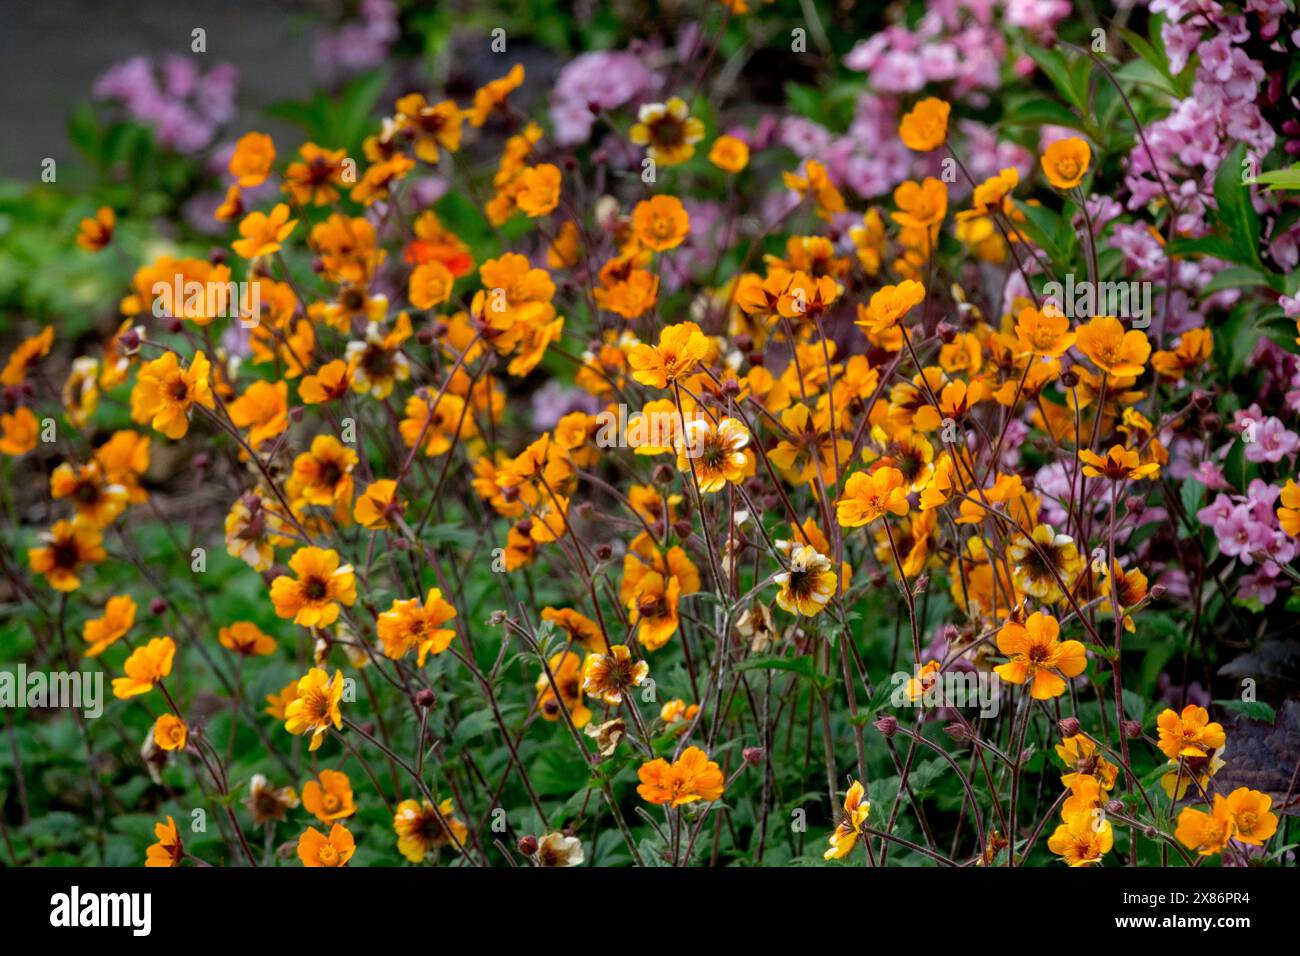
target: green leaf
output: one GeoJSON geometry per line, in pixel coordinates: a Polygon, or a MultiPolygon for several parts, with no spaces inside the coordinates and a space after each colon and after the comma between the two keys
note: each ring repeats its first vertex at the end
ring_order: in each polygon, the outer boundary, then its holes
{"type": "Polygon", "coordinates": [[[1242,172],[1246,148],[1244,143],[1239,143],[1222,161],[1216,173],[1214,185],[1214,192],[1218,210],[1218,218],[1236,253],[1232,258],[1236,262],[1247,263],[1262,267],[1259,251],[1260,220],[1252,205],[1249,185],[1242,182],[1242,172]]]}
{"type": "Polygon", "coordinates": [[[1247,701],[1232,699],[1225,700],[1215,700],[1214,703],[1232,712],[1245,716],[1249,719],[1262,721],[1271,725],[1275,722],[1276,713],[1273,707],[1263,701],[1247,701]]]}

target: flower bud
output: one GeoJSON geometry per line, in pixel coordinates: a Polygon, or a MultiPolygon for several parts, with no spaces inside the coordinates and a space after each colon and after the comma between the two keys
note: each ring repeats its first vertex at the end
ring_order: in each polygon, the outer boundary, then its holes
{"type": "Polygon", "coordinates": [[[1137,721],[1129,720],[1123,722],[1122,728],[1124,733],[1128,739],[1136,739],[1142,736],[1142,724],[1137,721]]]}
{"type": "Polygon", "coordinates": [[[1069,738],[1079,734],[1081,727],[1080,721],[1075,717],[1067,717],[1060,720],[1058,724],[1058,728],[1063,737],[1069,738]]]}
{"type": "Polygon", "coordinates": [[[898,722],[896,718],[891,715],[883,715],[874,722],[874,725],[881,734],[887,738],[892,738],[898,727],[898,722]]]}
{"type": "Polygon", "coordinates": [[[425,709],[429,709],[433,707],[436,702],[436,697],[433,691],[425,687],[416,693],[415,700],[418,706],[425,709]]]}
{"type": "Polygon", "coordinates": [[[519,852],[524,855],[530,857],[537,853],[538,846],[538,842],[536,838],[530,835],[524,835],[519,841],[517,845],[519,852]]]}
{"type": "Polygon", "coordinates": [[[766,752],[764,748],[760,747],[747,747],[742,752],[743,758],[748,765],[756,767],[761,765],[764,759],[766,752]]]}
{"type": "Polygon", "coordinates": [[[167,603],[163,597],[155,597],[150,604],[150,610],[153,615],[162,615],[167,609],[167,603]]]}

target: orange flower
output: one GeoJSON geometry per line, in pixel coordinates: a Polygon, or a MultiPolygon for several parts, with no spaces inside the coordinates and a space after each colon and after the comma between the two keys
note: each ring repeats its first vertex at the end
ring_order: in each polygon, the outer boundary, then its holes
{"type": "Polygon", "coordinates": [[[305,867],[344,867],[355,853],[355,841],[353,836],[342,824],[334,823],[327,837],[313,827],[308,827],[307,831],[300,836],[297,847],[298,856],[305,867]]]}
{"type": "Polygon", "coordinates": [[[145,867],[178,867],[185,853],[173,817],[168,816],[165,823],[156,823],[154,830],[157,842],[147,847],[145,867]]]}
{"type": "Polygon", "coordinates": [[[748,165],[750,154],[749,146],[743,140],[727,135],[723,135],[716,138],[710,149],[708,157],[713,164],[724,171],[733,174],[739,173],[748,165]]]}
{"type": "Polygon", "coordinates": [[[1164,378],[1176,381],[1182,379],[1188,371],[1210,360],[1213,350],[1213,332],[1206,328],[1190,329],[1181,336],[1174,350],[1170,351],[1163,350],[1155,352],[1152,356],[1152,365],[1156,372],[1164,378]]]}
{"type": "Polygon", "coordinates": [[[585,705],[582,688],[582,658],[575,652],[567,649],[549,657],[547,664],[550,674],[544,668],[535,684],[538,711],[545,720],[554,722],[562,719],[562,712],[567,712],[575,727],[581,728],[591,721],[592,712],[585,705]]]}
{"type": "Polygon", "coordinates": [[[408,290],[408,297],[412,305],[418,309],[431,309],[448,301],[451,296],[455,278],[451,271],[441,262],[434,261],[417,266],[410,275],[408,290]]]}
{"type": "Polygon", "coordinates": [[[38,439],[39,423],[31,409],[25,406],[20,406],[11,414],[0,414],[0,454],[16,457],[26,454],[35,448],[38,439]]]}
{"type": "Polygon", "coordinates": [[[126,699],[149,692],[154,686],[171,673],[176,649],[175,643],[169,635],[152,639],[145,645],[135,649],[124,664],[125,677],[113,679],[113,691],[115,698],[126,699]]]}
{"type": "Polygon", "coordinates": [[[681,591],[681,584],[676,576],[665,578],[661,573],[651,571],[642,576],[636,584],[627,603],[630,623],[638,628],[637,639],[647,651],[657,650],[665,645],[679,627],[678,608],[681,591]]]}
{"type": "Polygon", "coordinates": [[[1222,748],[1227,740],[1221,724],[1209,721],[1209,714],[1205,708],[1195,705],[1188,705],[1179,713],[1167,708],[1157,718],[1158,748],[1173,761],[1184,757],[1203,758],[1222,748]]]}
{"type": "Polygon", "coordinates": [[[444,599],[440,589],[432,588],[422,604],[418,597],[405,600],[394,600],[390,610],[379,615],[377,622],[378,634],[383,643],[386,656],[396,660],[403,658],[410,650],[416,649],[418,653],[417,664],[422,667],[429,653],[440,654],[446,650],[455,636],[455,630],[441,626],[457,616],[456,609],[444,599]]]}
{"type": "Polygon", "coordinates": [[[287,381],[281,380],[274,382],[259,380],[251,383],[240,397],[227,405],[227,410],[233,423],[238,427],[249,429],[248,444],[255,450],[260,449],[263,443],[282,434],[288,427],[287,381]]]}
{"type": "Polygon", "coordinates": [[[890,214],[893,220],[904,227],[925,230],[938,226],[944,219],[947,209],[947,188],[943,181],[927,176],[921,184],[909,180],[902,183],[894,190],[894,200],[900,211],[890,214]]]}
{"type": "Polygon", "coordinates": [[[348,364],[340,358],[321,366],[314,374],[306,375],[299,384],[298,389],[299,399],[306,404],[322,404],[334,401],[346,395],[351,386],[348,364]]]}
{"type": "Polygon", "coordinates": [[[405,800],[398,804],[394,813],[393,826],[398,838],[397,848],[400,854],[412,863],[420,863],[435,848],[452,845],[453,841],[460,846],[464,846],[469,834],[466,825],[455,817],[453,801],[449,798],[442,801],[436,809],[429,800],[405,800]]]}
{"type": "Polygon", "coordinates": [[[272,139],[269,135],[257,132],[248,132],[239,139],[229,162],[228,170],[237,180],[239,187],[252,188],[261,185],[270,173],[276,155],[272,139]]]}
{"type": "Polygon", "coordinates": [[[729,417],[723,419],[715,426],[705,418],[693,419],[684,423],[682,433],[675,437],[677,467],[682,474],[692,474],[701,493],[711,493],[719,491],[729,483],[736,484],[744,480],[749,461],[745,449],[750,439],[750,433],[739,420],[729,417]]]}
{"type": "Polygon", "coordinates": [[[339,603],[351,606],[356,600],[355,573],[350,565],[340,565],[338,552],[316,547],[304,547],[297,550],[288,563],[297,576],[297,580],[285,575],[278,576],[272,583],[270,593],[277,615],[283,618],[293,618],[297,624],[309,627],[324,627],[336,622],[340,613],[339,603]]]}
{"type": "Polygon", "coordinates": [[[808,160],[805,164],[805,174],[801,176],[788,172],[783,174],[783,183],[801,197],[811,197],[816,211],[819,217],[829,220],[846,209],[843,196],[831,181],[824,165],[816,160],[808,160]]]}
{"type": "Polygon", "coordinates": [[[562,187],[562,177],[559,168],[549,162],[535,166],[525,167],[518,175],[511,185],[515,205],[530,218],[536,218],[549,214],[558,206],[562,187]]]}
{"type": "Polygon", "coordinates": [[[867,306],[859,306],[857,324],[874,334],[880,334],[894,327],[915,306],[923,302],[926,294],[925,287],[919,282],[908,279],[896,285],[887,285],[873,294],[867,306]]]}
{"type": "Polygon", "coordinates": [[[1079,460],[1084,464],[1083,474],[1088,477],[1102,477],[1113,481],[1130,480],[1138,480],[1158,476],[1160,469],[1159,463],[1152,461],[1140,465],[1138,452],[1117,444],[1111,447],[1104,458],[1088,449],[1081,449],[1078,453],[1079,460]]]}
{"type": "Polygon", "coordinates": [[[492,112],[504,110],[508,95],[523,84],[525,76],[524,66],[516,63],[505,76],[491,81],[475,92],[472,108],[465,114],[474,128],[482,127],[492,112]]]}
{"type": "Polygon", "coordinates": [[[1017,318],[1015,329],[1017,340],[1024,351],[1037,356],[1055,358],[1060,356],[1075,343],[1076,335],[1070,331],[1070,320],[1057,309],[1050,307],[1040,310],[1031,306],[1021,310],[1017,318]]]}
{"type": "Polygon", "coordinates": [[[223,647],[246,657],[271,655],[276,649],[277,645],[274,638],[264,633],[253,621],[239,621],[227,627],[222,627],[219,631],[219,642],[223,647]]]}
{"type": "Polygon", "coordinates": [[[950,109],[950,105],[941,99],[930,97],[921,100],[900,120],[899,137],[909,149],[920,152],[929,152],[941,146],[946,140],[950,109]]]}
{"type": "Polygon", "coordinates": [[[335,187],[343,183],[344,162],[347,158],[345,149],[325,150],[310,141],[300,147],[299,151],[302,161],[291,163],[285,171],[283,190],[288,193],[295,204],[301,206],[310,202],[318,207],[337,201],[339,193],[335,187]]]}
{"type": "Polygon", "coordinates": [[[842,527],[849,528],[867,525],[889,512],[899,516],[907,515],[909,508],[907,483],[900,469],[886,466],[870,472],[856,472],[847,479],[842,496],[836,504],[837,519],[842,527]]]}
{"type": "Polygon", "coordinates": [[[1152,348],[1144,331],[1135,329],[1126,331],[1119,319],[1111,316],[1098,316],[1077,330],[1077,343],[1079,350],[1101,370],[1117,377],[1141,375],[1152,348]]]}
{"type": "Polygon", "coordinates": [[[137,607],[135,601],[128,594],[108,598],[102,617],[88,620],[83,624],[83,639],[90,645],[84,653],[89,657],[94,657],[128,633],[133,625],[137,607]]]}
{"type": "Polygon", "coordinates": [[[76,242],[79,247],[90,252],[98,252],[107,246],[112,239],[116,222],[115,214],[111,207],[105,206],[99,208],[94,217],[83,218],[80,222],[76,242]]]}
{"type": "Polygon", "coordinates": [[[541,612],[542,620],[552,622],[567,635],[568,640],[576,643],[590,651],[604,653],[608,646],[603,632],[599,624],[574,609],[546,607],[541,612]]]}
{"type": "Polygon", "coordinates": [[[664,388],[691,372],[709,353],[710,343],[696,323],[690,321],[662,328],[657,347],[638,343],[628,355],[628,364],[634,369],[633,378],[641,384],[651,387],[664,388]]]}
{"type": "Polygon", "coordinates": [[[1276,832],[1278,827],[1278,817],[1270,811],[1271,799],[1267,794],[1241,786],[1229,794],[1226,800],[1227,810],[1232,819],[1235,840],[1262,847],[1276,832]]]}
{"type": "Polygon", "coordinates": [[[371,530],[383,530],[391,527],[390,519],[401,512],[403,505],[396,497],[396,481],[382,479],[371,482],[357,499],[353,513],[354,519],[363,526],[371,530]]]}
{"type": "Polygon", "coordinates": [[[1279,496],[1280,507],[1275,510],[1280,526],[1284,533],[1291,537],[1300,537],[1300,487],[1294,479],[1288,479],[1279,496]]]}
{"type": "Polygon", "coordinates": [[[673,196],[657,195],[649,200],[639,202],[633,211],[632,226],[637,240],[645,247],[660,253],[675,248],[685,240],[689,233],[689,217],[681,201],[673,196]]]}
{"type": "Polygon", "coordinates": [[[726,783],[718,764],[708,759],[707,753],[693,746],[685,749],[672,764],[661,758],[643,764],[638,771],[640,782],[637,789],[640,796],[648,802],[675,807],[700,800],[712,801],[721,797],[726,783]]]}
{"type": "Polygon", "coordinates": [[[1060,857],[1072,868],[1100,864],[1105,853],[1113,848],[1113,832],[1110,822],[1104,819],[1094,810],[1081,810],[1064,817],[1065,822],[1059,825],[1048,841],[1049,850],[1060,857]]]}
{"type": "Polygon", "coordinates": [[[166,751],[179,751],[185,749],[187,738],[187,728],[183,720],[171,713],[164,713],[155,722],[152,732],[152,737],[157,746],[166,751]]]}
{"type": "Polygon", "coordinates": [[[21,384],[25,379],[27,374],[39,360],[48,354],[53,343],[54,335],[54,326],[46,326],[41,332],[26,339],[18,345],[10,355],[0,375],[0,385],[13,386],[21,384]]]}
{"type": "Polygon", "coordinates": [[[1080,137],[1071,137],[1051,143],[1044,152],[1040,160],[1041,167],[1052,186],[1060,190],[1067,190],[1077,186],[1081,183],[1089,168],[1091,153],[1088,144],[1080,137]]]}
{"type": "Polygon", "coordinates": [[[233,250],[243,258],[250,259],[271,254],[281,249],[281,243],[295,230],[298,220],[289,218],[290,212],[287,204],[278,203],[273,209],[270,215],[257,211],[248,215],[239,225],[239,233],[243,238],[232,243],[233,250]]]}
{"type": "Polygon", "coordinates": [[[323,769],[318,776],[318,780],[311,780],[303,785],[301,800],[303,807],[323,823],[331,823],[350,816],[356,812],[352,788],[346,774],[335,770],[323,769]]]}
{"type": "Polygon", "coordinates": [[[1019,684],[1030,683],[1031,698],[1042,700],[1060,696],[1067,687],[1065,679],[1078,676],[1086,669],[1087,661],[1084,645],[1076,640],[1058,641],[1059,626],[1055,618],[1041,612],[1034,612],[1023,625],[1015,621],[1007,621],[999,631],[997,642],[999,650],[1010,657],[1010,661],[993,669],[1007,683],[1019,684]]]}
{"type": "Polygon", "coordinates": [[[99,529],[62,520],[54,525],[43,537],[47,544],[28,550],[29,564],[34,572],[45,576],[52,588],[66,592],[77,590],[80,586],[79,574],[84,566],[103,561],[107,555],[102,545],[102,535],[99,529]]]}
{"type": "Polygon", "coordinates": [[[294,460],[292,473],[286,484],[289,494],[307,504],[350,509],[354,493],[353,470],[359,460],[357,452],[345,446],[334,435],[316,435],[309,450],[300,454],[294,460]]]}
{"type": "Polygon", "coordinates": [[[401,97],[396,103],[396,119],[398,128],[413,133],[415,140],[415,151],[418,158],[430,164],[438,163],[441,148],[455,153],[460,145],[463,114],[453,101],[445,100],[431,107],[418,92],[401,97]]]}
{"type": "Polygon", "coordinates": [[[1213,800],[1212,811],[1208,813],[1187,806],[1180,812],[1175,831],[1175,837],[1186,847],[1203,856],[1214,855],[1221,852],[1234,835],[1233,819],[1226,798],[1216,793],[1213,800]]]}
{"type": "Polygon", "coordinates": [[[92,461],[86,465],[76,466],[66,462],[58,466],[50,476],[50,495],[53,500],[70,499],[75,508],[78,523],[101,529],[107,527],[122,513],[128,502],[128,494],[126,488],[107,479],[98,463],[92,461]]]}
{"type": "Polygon", "coordinates": [[[344,689],[343,674],[337,669],[332,680],[325,671],[318,668],[313,668],[297,682],[297,697],[288,703],[284,711],[285,729],[294,735],[313,734],[309,750],[314,751],[320,747],[331,724],[338,730],[342,727],[340,703],[344,689]]]}
{"type": "Polygon", "coordinates": [[[142,367],[131,395],[131,411],[133,420],[139,423],[150,423],[153,428],[174,440],[184,437],[188,430],[190,410],[196,405],[212,409],[216,407],[209,379],[210,363],[202,350],[196,353],[187,369],[180,369],[176,353],[169,351],[142,367]]]}

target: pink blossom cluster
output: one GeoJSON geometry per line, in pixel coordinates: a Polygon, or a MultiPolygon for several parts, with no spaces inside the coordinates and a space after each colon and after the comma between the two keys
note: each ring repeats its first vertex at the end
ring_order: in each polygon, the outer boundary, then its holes
{"type": "Polygon", "coordinates": [[[1221,554],[1235,558],[1243,565],[1256,569],[1239,580],[1235,596],[1242,599],[1257,599],[1266,606],[1276,599],[1279,585],[1280,565],[1288,564],[1296,557],[1300,547],[1278,527],[1275,511],[1280,489],[1258,478],[1250,482],[1245,495],[1218,493],[1212,502],[1197,513],[1197,519],[1204,525],[1213,529],[1221,554]]]}
{"type": "Polygon", "coordinates": [[[391,47],[400,35],[397,9],[392,0],[361,0],[357,18],[333,29],[322,30],[316,37],[315,58],[318,71],[326,77],[341,77],[381,66],[387,60],[391,47]]]}
{"type": "Polygon", "coordinates": [[[136,56],[110,67],[93,85],[95,99],[119,103],[131,119],[151,127],[159,145],[184,154],[198,153],[212,143],[219,129],[234,117],[238,71],[232,64],[220,62],[204,73],[188,58],[171,53],[158,62],[143,56],[136,56]]]}

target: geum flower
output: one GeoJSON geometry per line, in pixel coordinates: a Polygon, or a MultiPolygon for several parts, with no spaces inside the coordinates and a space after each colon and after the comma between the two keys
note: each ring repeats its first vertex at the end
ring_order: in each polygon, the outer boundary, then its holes
{"type": "Polygon", "coordinates": [[[856,472],[848,478],[841,496],[836,503],[837,519],[841,527],[849,528],[867,525],[889,513],[902,517],[909,512],[908,490],[906,481],[900,469],[884,466],[869,472],[856,472]]]}
{"type": "Polygon", "coordinates": [[[828,839],[830,846],[824,853],[824,859],[840,859],[848,855],[856,844],[863,824],[867,821],[871,804],[865,800],[865,790],[860,781],[854,781],[846,793],[843,805],[843,816],[828,839]]]}
{"type": "Polygon", "coordinates": [[[994,668],[999,677],[1010,683],[1020,684],[1029,683],[1032,698],[1038,700],[1049,699],[1063,694],[1067,686],[1064,678],[1073,678],[1083,673],[1087,663],[1085,646],[1077,640],[1058,641],[1059,626],[1055,618],[1041,612],[1034,612],[1023,625],[1015,621],[1007,621],[999,631],[997,642],[999,650],[1010,657],[1010,661],[994,668]]]}
{"type": "Polygon", "coordinates": [[[701,800],[712,801],[721,797],[726,783],[718,764],[710,760],[703,750],[693,746],[685,749],[672,764],[660,757],[642,765],[637,772],[640,782],[637,788],[638,793],[646,802],[674,807],[701,800]]]}
{"type": "Polygon", "coordinates": [[[272,582],[270,596],[278,616],[292,619],[298,624],[308,627],[324,627],[334,623],[339,617],[341,604],[351,606],[356,600],[355,576],[351,565],[339,565],[339,556],[336,551],[312,546],[298,549],[290,559],[289,566],[297,576],[296,580],[286,575],[280,575],[272,582]]]}
{"type": "Polygon", "coordinates": [[[649,667],[645,661],[632,661],[630,649],[625,645],[613,645],[607,653],[594,653],[587,656],[583,668],[583,687],[587,694],[598,698],[613,707],[622,703],[624,693],[633,687],[641,685],[648,675],[649,667]]]}
{"type": "Polygon", "coordinates": [[[190,410],[196,405],[210,409],[216,408],[209,380],[210,363],[202,350],[196,353],[187,369],[181,369],[176,353],[168,351],[157,359],[142,366],[131,396],[132,419],[140,424],[149,423],[156,430],[174,440],[184,437],[188,430],[190,410]]]}
{"type": "Polygon", "coordinates": [[[331,724],[337,729],[341,729],[342,723],[340,704],[344,689],[342,672],[337,670],[332,680],[325,671],[314,667],[297,682],[297,697],[285,707],[285,730],[296,735],[313,734],[309,750],[314,751],[320,747],[331,724]]]}
{"type": "Polygon", "coordinates": [[[413,649],[417,651],[417,665],[423,667],[428,654],[440,654],[448,648],[455,635],[455,630],[441,626],[458,616],[455,608],[445,600],[440,588],[432,588],[423,602],[418,598],[394,601],[390,610],[378,615],[377,630],[384,647],[385,656],[398,661],[413,649]]]}
{"type": "Polygon", "coordinates": [[[112,680],[114,697],[125,699],[147,693],[164,678],[171,673],[176,649],[175,643],[169,635],[151,639],[146,645],[136,648],[123,664],[126,676],[112,680]]]}
{"type": "Polygon", "coordinates": [[[1088,477],[1108,479],[1112,481],[1137,480],[1158,476],[1161,466],[1155,461],[1140,463],[1139,451],[1127,449],[1117,444],[1111,447],[1104,458],[1088,449],[1081,449],[1078,453],[1079,460],[1083,465],[1083,474],[1088,477]]]}

